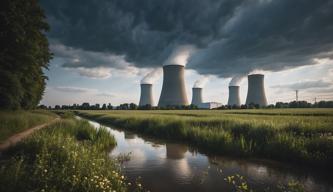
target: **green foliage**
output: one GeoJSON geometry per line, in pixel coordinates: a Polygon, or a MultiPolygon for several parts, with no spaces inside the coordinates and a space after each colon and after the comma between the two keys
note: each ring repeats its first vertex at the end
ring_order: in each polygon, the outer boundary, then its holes
{"type": "Polygon", "coordinates": [[[224,180],[229,184],[233,186],[233,191],[238,192],[253,192],[253,190],[251,189],[249,189],[249,187],[244,177],[238,174],[234,175],[233,175],[225,177],[224,180]]]}
{"type": "Polygon", "coordinates": [[[53,112],[60,116],[62,118],[66,119],[70,119],[75,117],[74,113],[70,111],[60,110],[54,110],[53,112]]]}
{"type": "MultiPolygon", "coordinates": [[[[17,109],[21,107],[20,101],[22,100],[23,96],[23,88],[20,81],[18,76],[17,75],[13,75],[10,71],[4,71],[0,64],[0,108],[13,109],[17,109]]],[[[1,62],[1,57],[0,60],[1,62]]]]}
{"type": "MultiPolygon", "coordinates": [[[[244,176],[238,175],[240,174],[234,174],[236,175],[231,175],[224,178],[224,182],[225,181],[230,185],[233,187],[232,191],[239,192],[255,192],[256,190],[250,188],[244,176]]],[[[296,181],[292,180],[291,180],[286,184],[279,184],[276,188],[272,189],[271,190],[270,188],[263,190],[268,192],[271,191],[290,192],[303,192],[305,191],[304,186],[300,183],[296,181]]]]}
{"type": "Polygon", "coordinates": [[[79,114],[85,117],[93,119],[102,123],[113,125],[122,128],[167,139],[177,139],[185,141],[211,152],[238,156],[266,158],[293,163],[300,165],[311,165],[328,170],[333,170],[333,111],[328,109],[287,109],[281,110],[273,109],[263,109],[261,110],[251,110],[209,111],[205,110],[187,111],[109,111],[79,111],[79,114]]]}
{"type": "Polygon", "coordinates": [[[46,111],[39,110],[35,110],[33,111],[0,111],[0,142],[6,139],[12,135],[19,132],[32,127],[45,123],[55,118],[55,116],[53,113],[46,111]]]}
{"type": "Polygon", "coordinates": [[[33,134],[32,136],[8,151],[4,156],[8,158],[2,160],[2,164],[0,170],[0,191],[75,191],[79,192],[84,191],[128,191],[129,185],[126,181],[125,177],[121,175],[118,163],[114,160],[108,157],[107,153],[103,153],[104,149],[115,146],[115,139],[104,129],[95,129],[85,121],[79,121],[71,119],[66,119],[52,125],[33,134]],[[77,140],[78,136],[88,134],[88,137],[77,140]]]}
{"type": "Polygon", "coordinates": [[[16,0],[2,0],[0,8],[0,26],[1,30],[0,37],[1,46],[0,47],[0,108],[11,109],[16,109],[20,108],[29,109],[35,108],[41,99],[45,86],[46,75],[45,77],[42,69],[46,69],[51,58],[51,54],[48,47],[48,42],[44,33],[48,30],[48,25],[45,20],[45,16],[42,9],[40,7],[37,0],[22,1],[16,0]]]}

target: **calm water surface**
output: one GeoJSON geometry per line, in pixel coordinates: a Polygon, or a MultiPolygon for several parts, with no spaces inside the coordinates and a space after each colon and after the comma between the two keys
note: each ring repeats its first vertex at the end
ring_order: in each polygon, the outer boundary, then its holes
{"type": "MultiPolygon", "coordinates": [[[[196,191],[233,191],[233,186],[227,183],[224,179],[228,176],[239,174],[244,177],[250,188],[256,191],[263,191],[268,188],[271,191],[276,191],[278,185],[285,184],[292,179],[302,183],[305,187],[306,191],[313,192],[328,192],[333,191],[333,183],[328,174],[324,175],[311,171],[307,171],[294,168],[290,166],[269,162],[263,162],[235,159],[219,156],[209,156],[201,153],[185,144],[178,143],[169,141],[157,140],[146,137],[140,136],[136,134],[108,127],[110,131],[115,137],[117,141],[117,146],[110,152],[110,156],[114,157],[119,155],[130,154],[130,160],[122,163],[122,170],[126,177],[132,182],[141,177],[140,181],[147,190],[160,192],[169,191],[177,192],[196,191]]],[[[101,126],[98,122],[88,121],[97,128],[101,126]]]]}

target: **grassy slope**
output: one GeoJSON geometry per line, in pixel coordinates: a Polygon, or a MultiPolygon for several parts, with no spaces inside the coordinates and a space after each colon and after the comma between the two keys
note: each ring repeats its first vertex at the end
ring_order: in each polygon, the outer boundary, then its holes
{"type": "Polygon", "coordinates": [[[5,158],[1,159],[0,178],[0,191],[128,191],[128,184],[126,184],[124,178],[120,173],[119,167],[116,161],[109,158],[105,150],[117,144],[114,137],[110,135],[108,131],[102,128],[97,130],[92,127],[88,122],[71,119],[67,119],[56,123],[46,128],[36,132],[30,137],[23,142],[12,148],[5,154],[5,158]]]}
{"type": "Polygon", "coordinates": [[[298,109],[268,110],[264,110],[234,110],[218,111],[214,110],[184,111],[92,111],[80,111],[81,115],[98,121],[104,123],[163,138],[184,140],[210,151],[221,154],[228,154],[242,156],[260,157],[301,164],[313,165],[319,167],[333,169],[333,109],[298,109]]]}
{"type": "Polygon", "coordinates": [[[48,122],[56,117],[53,113],[47,111],[37,110],[35,111],[0,111],[0,142],[3,141],[12,135],[13,135],[26,129],[48,122]]]}

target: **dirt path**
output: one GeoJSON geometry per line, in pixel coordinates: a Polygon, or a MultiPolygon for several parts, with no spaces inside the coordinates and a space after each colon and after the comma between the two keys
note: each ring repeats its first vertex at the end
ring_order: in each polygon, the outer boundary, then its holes
{"type": "Polygon", "coordinates": [[[28,129],[24,131],[13,135],[4,141],[5,142],[0,143],[0,154],[11,146],[15,145],[17,143],[31,134],[35,131],[45,127],[61,119],[58,117],[47,123],[42,124],[28,129]]]}

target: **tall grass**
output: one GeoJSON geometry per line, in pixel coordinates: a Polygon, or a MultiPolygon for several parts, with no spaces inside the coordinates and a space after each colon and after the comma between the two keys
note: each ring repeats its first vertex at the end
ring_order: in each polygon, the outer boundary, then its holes
{"type": "Polygon", "coordinates": [[[303,110],[255,110],[213,111],[138,111],[134,112],[124,111],[107,112],[99,111],[80,111],[79,114],[83,116],[103,123],[162,138],[183,140],[211,152],[238,156],[267,158],[282,161],[306,165],[311,165],[329,170],[333,170],[333,115],[332,110],[325,109],[321,110],[303,110]]]}
{"type": "MultiPolygon", "coordinates": [[[[85,121],[80,121],[72,119],[65,119],[35,133],[30,137],[9,150],[2,159],[0,171],[0,191],[75,191],[79,192],[84,191],[129,191],[129,185],[125,180],[124,176],[121,175],[118,163],[114,160],[108,157],[106,149],[116,145],[115,139],[105,128],[95,129],[85,121]]],[[[139,187],[132,190],[139,190],[139,187]]]]}
{"type": "Polygon", "coordinates": [[[48,122],[56,117],[53,113],[45,111],[39,110],[35,110],[37,111],[0,111],[0,142],[3,141],[9,137],[14,134],[35,126],[41,124],[48,122]]]}

